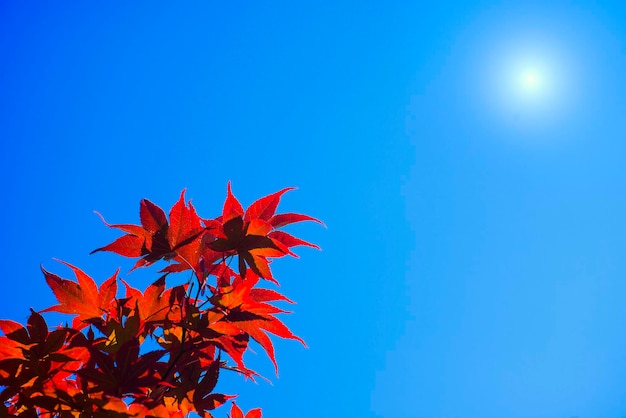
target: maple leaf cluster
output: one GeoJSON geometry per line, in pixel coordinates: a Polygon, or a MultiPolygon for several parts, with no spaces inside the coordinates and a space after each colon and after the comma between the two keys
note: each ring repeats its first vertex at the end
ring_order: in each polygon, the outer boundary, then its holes
{"type": "MultiPolygon", "coordinates": [[[[245,210],[232,193],[229,183],[222,215],[214,219],[200,218],[190,201],[186,203],[183,191],[167,216],[162,209],[144,198],[140,204],[140,225],[104,223],[125,233],[113,242],[94,251],[106,251],[138,259],[133,268],[147,267],[161,259],[169,262],[158,279],[142,292],[118,277],[119,270],[98,287],[93,279],[77,267],[64,262],[74,273],[77,281],[65,279],[42,268],[45,279],[59,303],[40,312],[54,311],[74,316],[71,324],[50,331],[41,313],[32,310],[25,326],[10,320],[0,320],[0,397],[0,416],[39,417],[184,417],[193,412],[205,418],[213,417],[210,412],[236,396],[214,392],[221,370],[235,371],[250,379],[260,376],[244,364],[243,358],[251,338],[263,348],[278,371],[273,345],[269,334],[302,342],[276,315],[286,312],[272,302],[294,303],[277,291],[257,286],[264,280],[278,284],[270,269],[271,260],[288,255],[295,256],[291,248],[298,246],[318,247],[280,230],[284,225],[304,221],[321,222],[310,216],[292,213],[275,214],[282,195],[291,189],[287,188],[257,200],[245,210]],[[166,276],[187,271],[191,277],[186,284],[166,287],[166,276]],[[118,282],[124,285],[124,297],[118,297],[118,282]]],[[[230,418],[261,418],[261,409],[253,409],[246,414],[232,401],[230,418]]]]}

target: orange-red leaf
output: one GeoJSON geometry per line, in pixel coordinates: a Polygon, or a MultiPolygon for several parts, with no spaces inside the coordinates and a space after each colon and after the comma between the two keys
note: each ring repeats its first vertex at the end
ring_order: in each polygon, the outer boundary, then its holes
{"type": "Polygon", "coordinates": [[[254,235],[265,236],[272,230],[272,226],[267,222],[263,220],[259,219],[252,219],[247,226],[246,233],[249,235],[254,235]]]}
{"type": "Polygon", "coordinates": [[[225,288],[216,294],[212,300],[215,305],[220,307],[228,312],[227,319],[233,324],[246,333],[261,345],[272,361],[278,374],[278,368],[275,357],[273,345],[266,331],[283,338],[299,340],[305,346],[305,342],[294,334],[277,318],[272,314],[286,312],[266,302],[277,300],[291,301],[282,295],[272,290],[254,288],[260,278],[255,274],[249,274],[246,278],[236,277],[232,285],[225,288]]]}
{"type": "Polygon", "coordinates": [[[244,417],[243,412],[235,403],[234,400],[231,407],[230,416],[229,418],[262,418],[261,408],[256,408],[251,410],[246,413],[245,417],[244,417]]]}
{"type": "Polygon", "coordinates": [[[117,292],[117,278],[118,270],[98,288],[96,284],[92,278],[76,267],[68,263],[60,261],[72,269],[79,283],[73,281],[64,279],[41,268],[47,282],[60,304],[45,309],[43,312],[52,311],[69,314],[79,315],[73,319],[72,326],[76,329],[81,329],[88,325],[85,321],[96,318],[99,318],[108,313],[117,292]]]}
{"type": "Polygon", "coordinates": [[[0,320],[0,329],[7,337],[0,337],[0,360],[8,358],[16,358],[23,359],[23,354],[21,348],[25,347],[30,341],[30,340],[27,330],[20,324],[11,320],[0,320]]]}
{"type": "Polygon", "coordinates": [[[14,321],[10,320],[0,320],[0,330],[6,335],[12,334],[13,333],[17,331],[23,330],[24,335],[27,335],[26,329],[20,324],[14,321]]]}
{"type": "Polygon", "coordinates": [[[170,302],[170,298],[173,292],[180,291],[182,286],[175,287],[170,289],[165,289],[165,274],[153,283],[142,293],[122,280],[126,288],[126,305],[132,309],[136,307],[138,309],[140,321],[140,326],[150,323],[160,322],[165,320],[170,313],[172,306],[170,302]]]}
{"type": "Polygon", "coordinates": [[[246,414],[245,418],[260,418],[262,417],[262,413],[260,408],[256,408],[251,410],[246,414]]]}
{"type": "Polygon", "coordinates": [[[236,322],[237,326],[243,331],[247,333],[257,342],[261,345],[274,365],[276,374],[278,375],[278,366],[275,358],[274,347],[269,337],[263,330],[267,331],[282,338],[298,340],[305,347],[307,347],[306,343],[300,338],[293,334],[281,321],[274,317],[270,320],[263,319],[247,321],[240,321],[236,322]]]}
{"type": "Polygon", "coordinates": [[[0,335],[0,360],[11,358],[23,359],[23,353],[20,347],[13,341],[6,337],[0,335]]]}
{"type": "Polygon", "coordinates": [[[254,273],[265,279],[270,281],[278,285],[278,281],[272,275],[268,260],[265,258],[264,254],[268,254],[269,251],[272,251],[270,256],[276,256],[272,254],[278,254],[283,255],[283,253],[275,253],[273,249],[258,249],[247,252],[241,252],[239,256],[240,258],[240,273],[242,269],[245,274],[245,264],[243,269],[241,267],[242,265],[241,260],[243,259],[254,273]],[[258,256],[257,251],[262,254],[258,256]]]}

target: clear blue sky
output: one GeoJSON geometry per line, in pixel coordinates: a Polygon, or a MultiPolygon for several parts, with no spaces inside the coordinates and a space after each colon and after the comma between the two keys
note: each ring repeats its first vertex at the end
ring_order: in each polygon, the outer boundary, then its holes
{"type": "MultiPolygon", "coordinates": [[[[320,245],[324,250],[300,249],[301,259],[276,263],[275,271],[284,293],[298,302],[286,323],[311,346],[307,349],[292,341],[276,343],[281,378],[272,377],[272,365],[261,353],[248,356],[248,364],[271,378],[274,386],[223,379],[218,389],[239,395],[242,408],[263,407],[265,417],[431,418],[614,417],[626,416],[626,121],[626,9],[618,2],[567,1],[381,2],[320,2],[305,6],[287,2],[189,3],[173,6],[160,2],[121,3],[4,1],[0,3],[0,174],[4,180],[1,216],[3,227],[0,317],[25,320],[29,306],[40,310],[55,303],[39,271],[39,264],[66,277],[71,273],[51,259],[59,258],[79,266],[101,282],[120,265],[125,273],[133,262],[107,254],[87,254],[117,237],[91,212],[98,209],[110,222],[138,222],[138,202],[145,197],[168,209],[184,187],[203,216],[218,216],[229,179],[243,204],[288,185],[300,188],[284,197],[282,209],[315,215],[329,226],[297,225],[290,230],[320,245]]],[[[141,287],[154,277],[138,271],[124,278],[141,287]]]]}

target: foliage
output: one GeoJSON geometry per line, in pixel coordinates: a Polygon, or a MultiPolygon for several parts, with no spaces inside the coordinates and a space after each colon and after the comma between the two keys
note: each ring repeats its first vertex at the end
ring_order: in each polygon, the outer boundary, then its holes
{"type": "MultiPolygon", "coordinates": [[[[51,331],[40,313],[32,310],[25,326],[10,320],[0,320],[0,390],[0,416],[40,417],[183,417],[192,412],[211,418],[210,412],[236,396],[214,392],[221,370],[233,370],[252,380],[259,375],[245,365],[243,357],[251,337],[264,349],[278,371],[273,345],[268,333],[283,338],[305,342],[292,333],[276,315],[287,312],[272,304],[278,301],[294,303],[277,291],[257,286],[262,279],[278,284],[269,267],[272,259],[294,254],[290,249],[302,245],[319,248],[278,229],[293,222],[308,221],[321,222],[309,216],[291,213],[275,214],[279,201],[288,188],[257,200],[245,210],[232,193],[229,183],[222,215],[214,219],[205,219],[198,216],[190,201],[185,203],[184,190],[169,212],[169,220],[164,211],[145,198],[140,203],[140,225],[104,223],[125,233],[113,242],[94,251],[106,251],[138,259],[133,268],[147,267],[159,260],[167,260],[169,264],[158,273],[162,275],[142,292],[117,277],[119,270],[98,287],[92,278],[75,266],[65,263],[74,273],[76,281],[65,279],[42,268],[43,274],[59,303],[40,312],[55,311],[73,316],[72,323],[51,331]],[[191,277],[185,285],[166,287],[166,276],[187,271],[191,277]],[[118,297],[118,282],[124,284],[124,297],[118,297]],[[236,268],[229,266],[236,256],[236,268]],[[147,345],[157,349],[147,352],[147,345]]],[[[230,413],[231,418],[244,418],[242,410],[233,401],[230,413]]],[[[262,410],[253,408],[244,417],[259,418],[262,410]]]]}

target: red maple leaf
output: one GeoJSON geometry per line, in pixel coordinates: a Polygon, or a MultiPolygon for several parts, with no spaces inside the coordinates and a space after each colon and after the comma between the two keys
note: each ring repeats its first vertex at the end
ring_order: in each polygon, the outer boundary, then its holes
{"type": "Polygon", "coordinates": [[[273,345],[267,333],[268,332],[283,338],[298,340],[306,347],[306,343],[300,338],[293,334],[286,325],[277,318],[275,314],[288,312],[268,303],[272,301],[285,301],[289,303],[294,303],[278,292],[268,289],[254,288],[261,277],[253,273],[249,275],[244,279],[236,275],[231,286],[226,286],[219,288],[211,300],[218,309],[227,312],[225,319],[250,336],[263,347],[275,367],[276,372],[278,375],[278,367],[275,357],[273,345]]]}
{"type": "Polygon", "coordinates": [[[42,312],[54,311],[62,313],[79,315],[73,319],[72,327],[76,329],[81,329],[88,325],[87,321],[96,318],[100,318],[111,313],[117,291],[117,275],[119,270],[115,273],[101,285],[99,289],[92,278],[76,267],[71,264],[58,260],[72,269],[79,283],[73,281],[64,279],[41,268],[47,282],[59,302],[59,304],[43,310],[42,312]]]}
{"type": "Polygon", "coordinates": [[[13,335],[10,337],[4,336],[0,337],[0,360],[14,358],[23,359],[23,353],[22,348],[26,348],[25,342],[20,341],[25,341],[28,334],[22,325],[14,321],[8,320],[0,320],[0,330],[6,335],[13,335]]]}
{"type": "MultiPolygon", "coordinates": [[[[165,274],[149,286],[143,294],[138,290],[132,287],[122,279],[122,281],[126,287],[125,304],[129,308],[137,310],[139,318],[139,329],[149,331],[153,329],[155,324],[162,324],[168,316],[174,314],[173,310],[180,310],[176,303],[184,298],[185,290],[184,286],[177,286],[173,288],[166,289],[165,284],[165,274]]],[[[177,311],[175,315],[181,315],[177,311]]]]}
{"type": "MultiPolygon", "coordinates": [[[[149,200],[143,199],[140,204],[140,225],[104,223],[108,226],[124,231],[124,235],[109,244],[94,251],[109,251],[123,256],[139,258],[132,269],[150,265],[160,259],[173,262],[162,270],[165,274],[141,292],[124,281],[125,298],[117,298],[117,272],[98,287],[94,280],[80,269],[64,262],[77,277],[70,281],[41,268],[46,280],[59,303],[44,310],[73,315],[72,326],[50,331],[43,317],[33,310],[25,326],[9,320],[0,321],[0,394],[0,416],[76,416],[157,417],[182,418],[194,412],[205,418],[211,418],[210,412],[235,396],[214,393],[221,369],[235,371],[250,379],[260,375],[245,367],[243,360],[250,338],[260,344],[278,371],[271,335],[299,341],[306,346],[277,316],[287,312],[273,302],[294,303],[276,290],[256,287],[262,278],[277,283],[269,269],[273,259],[293,254],[292,247],[300,246],[319,247],[280,230],[284,225],[304,221],[322,222],[309,216],[293,213],[275,214],[281,197],[294,188],[286,188],[256,200],[245,210],[233,194],[229,182],[222,214],[214,219],[200,219],[190,201],[186,203],[183,190],[168,214],[149,200]],[[192,270],[188,284],[167,288],[165,282],[166,274],[192,270]],[[145,352],[143,348],[148,336],[155,338],[161,349],[145,352]],[[238,273],[229,267],[233,256],[238,256],[238,273]],[[226,353],[234,362],[233,367],[219,358],[226,353]],[[89,324],[93,325],[87,332],[81,331],[89,324]],[[209,275],[216,280],[207,282],[209,275]]],[[[229,418],[261,418],[261,410],[255,407],[246,414],[233,401],[229,418]]]]}
{"type": "Polygon", "coordinates": [[[0,357],[0,386],[5,387],[0,396],[4,402],[9,397],[15,396],[12,403],[26,409],[42,409],[55,410],[60,403],[54,389],[66,388],[71,390],[74,381],[67,379],[90,358],[88,351],[81,347],[69,347],[72,339],[81,332],[66,328],[61,328],[50,332],[44,318],[38,313],[32,310],[27,322],[27,327],[23,327],[15,322],[6,320],[0,321],[0,328],[6,336],[1,341],[1,345],[10,344],[17,348],[21,353],[10,353],[6,356],[0,357]]]}
{"type": "Polygon", "coordinates": [[[141,226],[128,224],[110,224],[98,213],[104,223],[109,227],[119,229],[127,233],[113,242],[90,252],[106,251],[113,252],[126,257],[143,257],[134,265],[133,269],[150,265],[161,259],[174,259],[185,267],[177,271],[196,268],[201,254],[200,249],[201,236],[207,229],[201,225],[201,220],[190,201],[185,205],[184,196],[185,190],[183,190],[178,201],[170,210],[170,220],[169,224],[164,211],[159,207],[147,199],[142,199],[140,205],[140,216],[141,226]]]}
{"type": "Polygon", "coordinates": [[[238,254],[239,260],[239,273],[245,277],[247,264],[254,273],[263,278],[277,283],[270,270],[268,258],[277,258],[289,254],[294,255],[289,248],[296,245],[306,245],[316,248],[320,248],[284,233],[276,233],[275,229],[290,223],[308,220],[320,223],[320,221],[307,215],[293,214],[274,215],[282,195],[293,188],[286,188],[267,196],[261,198],[251,204],[246,211],[232,193],[229,181],[227,191],[227,196],[221,217],[217,219],[222,226],[212,233],[218,238],[207,245],[213,251],[220,252],[230,255],[238,254]]]}
{"type": "Polygon", "coordinates": [[[236,405],[234,401],[233,400],[230,413],[229,418],[261,418],[262,416],[262,412],[260,408],[256,408],[249,411],[244,415],[242,410],[236,405]]]}

